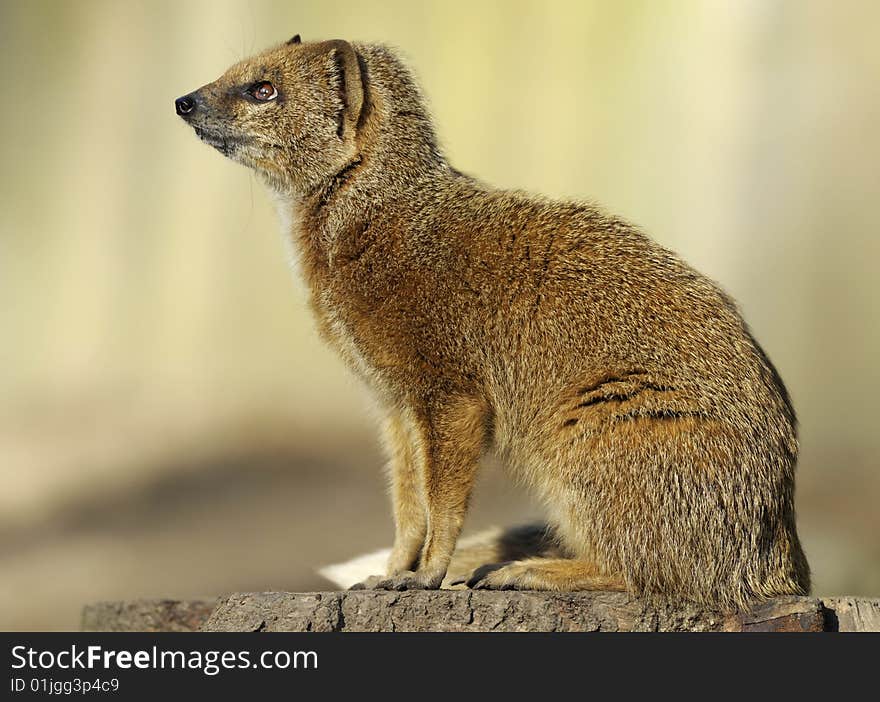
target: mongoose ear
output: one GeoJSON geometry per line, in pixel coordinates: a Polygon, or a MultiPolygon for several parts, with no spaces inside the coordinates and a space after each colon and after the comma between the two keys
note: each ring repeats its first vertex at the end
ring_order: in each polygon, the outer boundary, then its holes
{"type": "Polygon", "coordinates": [[[362,73],[360,59],[354,47],[348,42],[341,40],[334,40],[325,43],[334,54],[334,58],[339,75],[341,96],[344,107],[344,118],[340,120],[338,132],[340,136],[347,131],[356,129],[361,117],[364,104],[364,77],[362,73]]]}
{"type": "Polygon", "coordinates": [[[295,34],[291,39],[286,42],[289,45],[293,45],[300,44],[301,42],[301,38],[299,34],[295,34]]]}

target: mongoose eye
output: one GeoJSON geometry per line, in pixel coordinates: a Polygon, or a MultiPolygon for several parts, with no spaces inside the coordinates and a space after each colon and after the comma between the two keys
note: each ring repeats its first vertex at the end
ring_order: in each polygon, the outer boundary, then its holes
{"type": "Polygon", "coordinates": [[[278,95],[277,89],[275,87],[270,81],[262,81],[257,83],[256,83],[248,89],[248,93],[254,98],[259,101],[269,101],[275,99],[278,95]]]}

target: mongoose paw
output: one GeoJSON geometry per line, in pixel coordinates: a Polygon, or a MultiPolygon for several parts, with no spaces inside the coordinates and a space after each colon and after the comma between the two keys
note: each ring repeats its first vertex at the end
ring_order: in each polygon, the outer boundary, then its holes
{"type": "Polygon", "coordinates": [[[378,583],[387,577],[383,575],[374,575],[366,578],[366,579],[351,586],[348,590],[364,590],[375,589],[378,583]]]}
{"type": "Polygon", "coordinates": [[[465,586],[469,579],[470,574],[458,574],[451,576],[447,576],[443,583],[444,588],[450,587],[449,588],[457,586],[465,586]]]}
{"type": "Polygon", "coordinates": [[[439,589],[444,573],[437,574],[427,571],[403,571],[392,576],[368,578],[363,584],[365,589],[392,590],[400,591],[409,590],[439,589]]]}
{"type": "Polygon", "coordinates": [[[521,590],[544,589],[538,581],[540,577],[530,566],[514,562],[488,564],[476,569],[466,583],[468,588],[490,590],[521,590]]]}

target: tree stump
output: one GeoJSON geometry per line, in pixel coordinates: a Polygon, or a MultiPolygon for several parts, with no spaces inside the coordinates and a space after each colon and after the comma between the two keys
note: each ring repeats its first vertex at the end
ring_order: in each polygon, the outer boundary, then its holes
{"type": "Polygon", "coordinates": [[[744,612],[730,614],[708,610],[695,605],[643,601],[623,593],[599,592],[552,593],[542,592],[448,590],[392,592],[365,590],[310,593],[271,592],[234,594],[211,601],[148,600],[94,604],[84,608],[83,631],[359,631],[363,632],[422,631],[584,632],[591,631],[880,631],[880,599],[845,597],[785,597],[763,602],[744,612]]]}

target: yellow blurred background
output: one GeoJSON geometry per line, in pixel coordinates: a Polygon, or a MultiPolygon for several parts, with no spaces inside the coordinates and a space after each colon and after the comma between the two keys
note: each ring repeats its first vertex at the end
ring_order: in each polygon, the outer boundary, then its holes
{"type": "MultiPolygon", "coordinates": [[[[0,132],[0,629],[75,629],[82,604],[99,599],[213,595],[235,590],[322,588],[316,567],[391,543],[377,437],[367,395],[317,338],[301,291],[290,273],[270,198],[251,173],[200,143],[174,113],[172,99],[216,78],[229,63],[290,36],[380,41],[398,46],[419,74],[448,154],[456,166],[499,186],[594,200],[638,223],[730,291],[789,386],[801,419],[802,452],[798,496],[799,524],[820,594],[880,595],[880,445],[875,398],[880,394],[877,260],[880,213],[880,4],[871,0],[679,0],[336,2],[280,0],[3,0],[0,4],[0,55],[5,83],[0,132]]],[[[488,465],[466,527],[513,523],[538,513],[528,498],[488,465]]]]}

